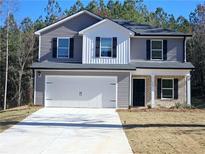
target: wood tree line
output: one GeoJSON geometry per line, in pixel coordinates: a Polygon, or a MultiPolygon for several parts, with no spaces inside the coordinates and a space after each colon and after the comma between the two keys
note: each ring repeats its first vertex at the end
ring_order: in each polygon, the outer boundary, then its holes
{"type": "Polygon", "coordinates": [[[150,12],[142,0],[126,0],[122,2],[118,0],[110,0],[106,3],[102,0],[99,1],[91,0],[85,7],[81,1],[82,0],[77,0],[73,6],[65,10],[62,10],[57,0],[48,0],[48,3],[44,10],[46,14],[45,16],[40,16],[37,20],[33,21],[28,17],[25,17],[18,25],[15,18],[15,13],[18,11],[13,4],[14,0],[0,0],[0,11],[2,24],[0,26],[0,93],[0,108],[3,108],[4,97],[6,98],[7,104],[7,108],[27,104],[32,102],[33,88],[33,72],[29,68],[33,62],[37,60],[38,46],[38,39],[34,34],[34,32],[56,21],[65,16],[73,14],[81,10],[86,9],[101,16],[116,19],[124,19],[133,21],[139,23],[151,24],[157,26],[187,33],[193,33],[193,37],[187,41],[187,55],[188,61],[192,62],[196,68],[192,73],[192,94],[195,96],[205,96],[205,2],[195,7],[197,8],[190,13],[189,20],[180,15],[177,19],[171,14],[166,13],[162,8],[156,8],[155,12],[150,12]],[[6,71],[7,55],[8,57],[8,70],[7,93],[5,93],[6,71]],[[7,9],[3,9],[3,7],[7,7],[7,9]]]}

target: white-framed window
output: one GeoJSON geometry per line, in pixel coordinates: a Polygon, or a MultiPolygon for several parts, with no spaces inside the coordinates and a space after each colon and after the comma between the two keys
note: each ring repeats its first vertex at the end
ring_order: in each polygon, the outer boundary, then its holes
{"type": "Polygon", "coordinates": [[[162,60],[163,58],[163,40],[151,40],[151,59],[154,60],[162,60]]]}
{"type": "Polygon", "coordinates": [[[69,58],[69,54],[70,44],[70,38],[68,37],[58,37],[57,40],[57,58],[69,58]]]}
{"type": "Polygon", "coordinates": [[[174,98],[174,79],[162,79],[161,82],[162,82],[161,85],[161,98],[164,99],[170,99],[174,98]]]}
{"type": "Polygon", "coordinates": [[[112,38],[100,38],[100,57],[106,57],[104,58],[108,57],[108,58],[112,57],[112,45],[113,41],[112,43],[112,38]]]}

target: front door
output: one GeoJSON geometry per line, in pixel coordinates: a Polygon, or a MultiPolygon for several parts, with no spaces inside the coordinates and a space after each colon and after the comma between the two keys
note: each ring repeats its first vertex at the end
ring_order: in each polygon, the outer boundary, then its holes
{"type": "Polygon", "coordinates": [[[145,79],[133,79],[133,106],[144,106],[145,104],[145,79]]]}

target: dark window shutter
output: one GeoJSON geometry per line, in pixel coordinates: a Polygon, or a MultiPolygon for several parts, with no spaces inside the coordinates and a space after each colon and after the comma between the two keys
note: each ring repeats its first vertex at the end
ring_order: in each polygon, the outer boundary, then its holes
{"type": "Polygon", "coordinates": [[[157,79],[157,98],[160,99],[161,99],[161,79],[157,79]]]}
{"type": "Polygon", "coordinates": [[[112,45],[113,51],[113,57],[116,58],[117,56],[117,37],[113,37],[113,47],[112,45]]]}
{"type": "Polygon", "coordinates": [[[74,52],[74,38],[70,38],[70,45],[69,58],[73,58],[74,52]]]}
{"type": "Polygon", "coordinates": [[[147,56],[147,60],[150,60],[150,40],[146,40],[146,46],[147,56]]]}
{"type": "Polygon", "coordinates": [[[54,59],[55,58],[57,57],[57,38],[53,38],[52,41],[52,51],[53,55],[52,53],[54,59]]]}
{"type": "Polygon", "coordinates": [[[96,37],[96,54],[95,52],[96,57],[99,57],[100,51],[100,37],[96,37]]]}
{"type": "Polygon", "coordinates": [[[174,99],[178,99],[178,79],[174,79],[174,99]]]}
{"type": "Polygon", "coordinates": [[[163,40],[163,60],[167,60],[167,40],[163,40]]]}

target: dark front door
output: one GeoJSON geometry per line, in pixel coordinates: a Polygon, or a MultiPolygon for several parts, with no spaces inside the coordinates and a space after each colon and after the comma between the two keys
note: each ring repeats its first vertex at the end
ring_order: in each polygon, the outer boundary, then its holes
{"type": "Polygon", "coordinates": [[[133,106],[144,106],[145,104],[145,80],[143,79],[133,79],[133,106]]]}

